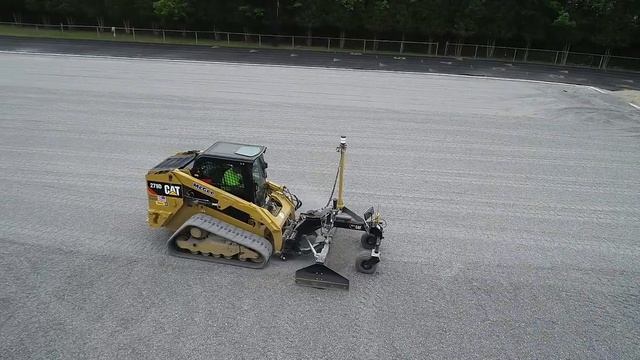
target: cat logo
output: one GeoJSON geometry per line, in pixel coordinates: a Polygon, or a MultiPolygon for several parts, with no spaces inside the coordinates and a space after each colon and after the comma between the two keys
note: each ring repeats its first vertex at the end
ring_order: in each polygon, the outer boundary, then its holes
{"type": "Polygon", "coordinates": [[[148,181],[148,189],[151,196],[163,196],[178,197],[182,197],[182,185],[176,184],[154,182],[148,181]]]}
{"type": "Polygon", "coordinates": [[[177,197],[181,196],[180,191],[180,186],[172,185],[166,185],[165,183],[164,188],[164,193],[169,196],[177,196],[177,197]]]}

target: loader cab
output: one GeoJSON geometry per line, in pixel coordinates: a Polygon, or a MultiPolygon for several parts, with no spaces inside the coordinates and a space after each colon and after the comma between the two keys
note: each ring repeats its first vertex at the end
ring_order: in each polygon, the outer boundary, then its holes
{"type": "Polygon", "coordinates": [[[212,146],[200,153],[195,160],[191,171],[194,177],[259,206],[263,206],[266,199],[266,181],[267,175],[266,171],[267,165],[263,157],[267,147],[262,146],[223,142],[216,142],[212,146]]]}

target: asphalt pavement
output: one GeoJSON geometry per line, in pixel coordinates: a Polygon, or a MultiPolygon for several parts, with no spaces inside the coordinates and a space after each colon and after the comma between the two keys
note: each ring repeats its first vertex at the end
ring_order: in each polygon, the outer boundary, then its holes
{"type": "MultiPolygon", "coordinates": [[[[0,358],[31,358],[362,359],[489,358],[638,359],[640,348],[640,112],[613,95],[580,86],[415,73],[162,60],[40,55],[0,52],[0,176],[3,185],[0,206],[0,358]],[[274,258],[264,270],[253,270],[170,257],[164,245],[171,233],[149,228],[146,223],[145,171],[176,151],[205,148],[218,139],[267,145],[270,179],[288,185],[304,202],[303,210],[323,205],[329,195],[338,160],[335,150],[341,134],[347,136],[349,147],[346,181],[346,205],[360,213],[375,204],[389,223],[377,274],[357,274],[352,263],[359,250],[359,234],[340,230],[328,264],[352,281],[350,291],[318,290],[294,285],[294,271],[311,263],[309,257],[282,262],[274,258]]],[[[1,40],[2,50],[9,50],[8,39],[1,40]]]]}
{"type": "Polygon", "coordinates": [[[210,62],[214,61],[259,64],[273,64],[369,70],[378,70],[454,74],[482,77],[493,77],[588,85],[610,90],[618,90],[625,89],[640,90],[640,73],[611,70],[605,71],[589,68],[523,63],[513,63],[489,60],[477,60],[465,58],[409,56],[380,55],[355,52],[325,52],[291,49],[284,46],[280,49],[266,48],[256,49],[217,47],[189,45],[153,44],[93,40],[77,40],[47,39],[0,36],[0,51],[18,51],[88,55],[204,61],[210,62]]]}

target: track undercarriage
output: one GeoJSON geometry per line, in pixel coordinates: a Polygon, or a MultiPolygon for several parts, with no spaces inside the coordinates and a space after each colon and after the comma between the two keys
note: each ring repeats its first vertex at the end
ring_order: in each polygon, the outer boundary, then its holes
{"type": "Polygon", "coordinates": [[[168,247],[172,255],[187,258],[251,268],[262,268],[266,265],[273,252],[272,244],[266,239],[204,214],[196,214],[178,229],[168,241],[168,247]]]}

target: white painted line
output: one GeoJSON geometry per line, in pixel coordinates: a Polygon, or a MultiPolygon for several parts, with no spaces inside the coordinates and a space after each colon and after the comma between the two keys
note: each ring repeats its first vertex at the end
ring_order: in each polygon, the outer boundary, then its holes
{"type": "Polygon", "coordinates": [[[0,50],[0,54],[34,55],[41,56],[68,57],[89,58],[126,61],[145,61],[168,62],[183,63],[200,64],[204,65],[209,64],[218,64],[236,66],[274,67],[285,68],[290,67],[312,69],[323,69],[333,71],[381,72],[392,74],[401,74],[417,76],[434,76],[458,78],[469,78],[499,81],[530,83],[559,86],[584,88],[589,86],[568,83],[538,80],[506,78],[486,76],[481,77],[468,75],[431,72],[431,73],[394,70],[366,69],[335,68],[315,66],[294,65],[264,64],[249,63],[222,61],[200,60],[172,59],[148,57],[132,57],[122,56],[71,54],[40,52],[0,50]]]}
{"type": "Polygon", "coordinates": [[[636,105],[632,103],[629,103],[629,105],[630,105],[635,108],[635,109],[640,110],[640,106],[636,105]]]}
{"type": "Polygon", "coordinates": [[[588,88],[592,90],[596,91],[603,94],[607,94],[608,92],[604,90],[593,86],[589,86],[588,88]]]}

